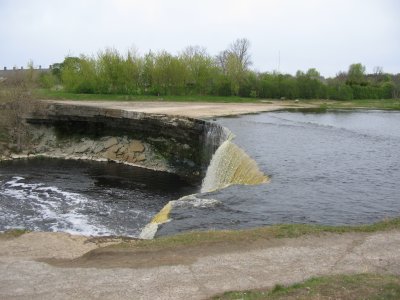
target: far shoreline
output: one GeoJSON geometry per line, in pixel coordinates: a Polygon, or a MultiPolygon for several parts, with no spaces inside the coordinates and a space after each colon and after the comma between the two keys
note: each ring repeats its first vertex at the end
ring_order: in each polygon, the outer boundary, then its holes
{"type": "Polygon", "coordinates": [[[238,99],[234,97],[214,98],[211,99],[198,97],[194,98],[176,97],[171,96],[167,98],[151,97],[145,99],[139,98],[122,98],[121,95],[110,95],[115,97],[101,99],[103,95],[84,95],[91,96],[87,99],[79,99],[82,95],[67,94],[67,97],[60,97],[49,98],[45,97],[40,100],[49,103],[60,103],[72,105],[95,107],[98,106],[111,109],[118,109],[148,113],[164,114],[174,116],[182,116],[191,118],[208,119],[218,117],[241,115],[283,110],[304,109],[314,109],[322,111],[329,110],[373,110],[400,111],[400,99],[387,99],[383,100],[375,99],[341,101],[324,99],[298,100],[256,99],[238,99]]]}

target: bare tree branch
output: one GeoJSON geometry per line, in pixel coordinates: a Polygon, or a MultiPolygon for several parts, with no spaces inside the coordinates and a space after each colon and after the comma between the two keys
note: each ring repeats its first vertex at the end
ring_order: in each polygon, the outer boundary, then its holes
{"type": "Polygon", "coordinates": [[[251,56],[249,52],[250,45],[250,41],[249,40],[245,38],[240,38],[242,39],[238,39],[231,44],[229,50],[229,52],[236,56],[245,71],[252,63],[251,60],[251,56]]]}

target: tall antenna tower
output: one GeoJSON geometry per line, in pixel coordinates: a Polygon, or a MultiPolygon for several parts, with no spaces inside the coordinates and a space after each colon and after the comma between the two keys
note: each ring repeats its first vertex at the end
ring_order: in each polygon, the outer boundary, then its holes
{"type": "Polygon", "coordinates": [[[281,58],[280,55],[280,49],[278,52],[278,74],[280,74],[280,62],[281,58]]]}

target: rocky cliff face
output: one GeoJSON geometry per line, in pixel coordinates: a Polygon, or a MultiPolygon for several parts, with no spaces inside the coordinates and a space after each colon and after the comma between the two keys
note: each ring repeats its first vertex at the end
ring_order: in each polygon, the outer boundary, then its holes
{"type": "Polygon", "coordinates": [[[136,165],[175,173],[193,182],[199,182],[204,175],[212,154],[226,137],[219,125],[211,124],[203,120],[155,114],[148,114],[119,110],[60,104],[49,104],[46,108],[33,113],[26,119],[29,125],[32,137],[29,149],[25,149],[22,154],[7,155],[12,158],[35,156],[40,155],[59,158],[76,159],[106,160],[136,165]],[[219,132],[218,138],[214,133],[219,132]]]}
{"type": "Polygon", "coordinates": [[[157,170],[174,172],[173,167],[168,166],[167,161],[154,153],[154,149],[149,144],[124,136],[105,136],[99,137],[65,136],[61,138],[57,136],[56,129],[51,126],[31,126],[32,134],[30,149],[25,149],[22,153],[9,155],[10,159],[21,158],[26,158],[40,156],[55,158],[82,160],[110,161],[145,167],[157,170]]]}

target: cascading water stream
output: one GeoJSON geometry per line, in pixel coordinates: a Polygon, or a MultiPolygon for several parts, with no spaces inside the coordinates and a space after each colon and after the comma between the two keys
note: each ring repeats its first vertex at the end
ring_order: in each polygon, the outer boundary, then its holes
{"type": "MultiPolygon", "coordinates": [[[[224,188],[230,185],[238,184],[253,185],[260,184],[268,182],[269,178],[262,172],[259,169],[256,162],[242,149],[232,142],[234,135],[226,128],[214,123],[210,123],[205,131],[204,151],[206,156],[210,157],[212,155],[207,171],[202,183],[201,193],[209,192],[224,188]]],[[[158,225],[169,221],[169,215],[175,204],[180,202],[174,201],[170,201],[152,220],[142,231],[140,238],[149,239],[153,238],[157,231],[158,225]]],[[[187,196],[180,199],[181,200],[192,199],[187,196]]]]}
{"type": "Polygon", "coordinates": [[[213,156],[202,184],[201,192],[204,193],[220,189],[233,184],[259,184],[268,182],[268,177],[259,170],[256,162],[246,154],[246,152],[233,143],[228,138],[217,150],[213,156]]]}

